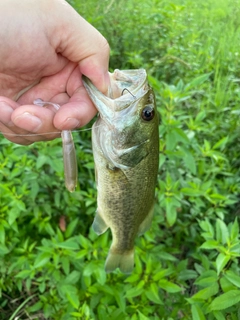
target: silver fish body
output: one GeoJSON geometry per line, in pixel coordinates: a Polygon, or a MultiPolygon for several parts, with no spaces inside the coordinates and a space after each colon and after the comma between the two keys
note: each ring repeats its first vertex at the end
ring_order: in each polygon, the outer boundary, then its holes
{"type": "Polygon", "coordinates": [[[159,155],[159,135],[158,130],[159,120],[153,92],[147,82],[147,76],[144,69],[123,71],[117,70],[110,74],[111,82],[107,97],[98,91],[88,79],[84,77],[84,83],[89,95],[99,112],[99,116],[93,127],[92,140],[98,196],[97,201],[98,208],[93,224],[93,229],[98,234],[102,234],[110,227],[112,234],[112,244],[105,265],[106,272],[114,271],[118,266],[123,273],[131,273],[134,266],[134,241],[137,235],[144,233],[150,226],[152,220],[156,180],[158,171],[159,155]]]}

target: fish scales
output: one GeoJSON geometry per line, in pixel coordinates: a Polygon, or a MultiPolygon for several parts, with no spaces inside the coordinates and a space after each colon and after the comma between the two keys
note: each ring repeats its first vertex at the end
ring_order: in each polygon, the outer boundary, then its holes
{"type": "Polygon", "coordinates": [[[93,224],[93,229],[98,234],[102,234],[110,227],[112,234],[112,244],[105,265],[105,271],[110,272],[119,267],[122,272],[131,273],[134,266],[134,243],[136,236],[145,232],[150,226],[153,213],[155,186],[158,172],[159,152],[159,138],[158,127],[159,121],[153,91],[148,85],[145,69],[117,71],[110,75],[111,80],[108,97],[99,92],[88,79],[84,77],[84,83],[89,95],[99,112],[99,116],[93,127],[92,140],[98,196],[97,201],[98,208],[93,224]]]}

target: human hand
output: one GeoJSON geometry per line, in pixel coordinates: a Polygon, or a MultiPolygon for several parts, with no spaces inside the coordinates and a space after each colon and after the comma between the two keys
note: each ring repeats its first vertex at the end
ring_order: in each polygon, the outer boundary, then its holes
{"type": "Polygon", "coordinates": [[[103,94],[107,91],[109,80],[108,70],[109,48],[107,41],[95,28],[88,23],[64,0],[0,0],[0,37],[1,41],[0,52],[0,130],[9,141],[26,145],[36,141],[52,139],[60,135],[55,131],[70,130],[82,126],[89,122],[97,112],[87,94],[82,82],[82,74],[86,75],[103,94]],[[61,108],[56,112],[51,106],[43,108],[32,104],[38,98],[59,104],[61,108]]]}

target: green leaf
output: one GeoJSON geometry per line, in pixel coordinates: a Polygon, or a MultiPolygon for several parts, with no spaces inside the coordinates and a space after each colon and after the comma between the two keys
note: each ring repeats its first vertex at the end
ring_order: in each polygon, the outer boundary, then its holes
{"type": "Polygon", "coordinates": [[[126,306],[126,300],[124,296],[124,293],[119,290],[115,289],[117,290],[114,290],[114,296],[119,307],[121,311],[125,312],[126,306]]]}
{"type": "Polygon", "coordinates": [[[41,282],[39,285],[39,289],[40,293],[43,293],[45,291],[46,287],[46,282],[44,281],[45,282],[41,282]]]}
{"type": "Polygon", "coordinates": [[[79,222],[79,218],[77,218],[73,220],[69,223],[65,232],[65,237],[67,238],[71,236],[72,236],[73,233],[76,227],[79,222]]]}
{"type": "Polygon", "coordinates": [[[197,77],[190,82],[185,86],[185,90],[188,91],[191,89],[192,89],[199,86],[205,82],[205,81],[209,79],[209,78],[212,73],[213,72],[205,74],[204,74],[200,76],[197,77]]]}
{"type": "Polygon", "coordinates": [[[79,242],[82,248],[83,247],[84,249],[88,249],[92,247],[91,242],[85,237],[81,235],[79,235],[79,242]]]}
{"type": "Polygon", "coordinates": [[[216,261],[216,265],[218,276],[222,270],[226,265],[229,261],[231,257],[226,255],[222,253],[220,253],[217,258],[216,261]]]}
{"type": "Polygon", "coordinates": [[[235,290],[236,288],[236,286],[231,283],[233,282],[230,282],[226,277],[222,277],[221,276],[220,281],[221,288],[223,292],[227,292],[231,290],[235,290]]]}
{"type": "Polygon", "coordinates": [[[99,284],[104,285],[106,282],[106,273],[103,267],[100,267],[96,269],[95,272],[98,283],[101,283],[99,284]]]}
{"type": "Polygon", "coordinates": [[[189,140],[187,136],[183,130],[177,127],[175,127],[171,128],[175,131],[175,133],[177,141],[185,143],[189,143],[189,140]]]}
{"type": "Polygon", "coordinates": [[[196,189],[188,188],[182,188],[180,191],[185,195],[189,196],[196,197],[204,195],[204,192],[200,190],[196,189]]]}
{"type": "Polygon", "coordinates": [[[39,169],[43,166],[43,165],[48,163],[48,157],[44,155],[41,155],[37,157],[36,168],[39,169]]]}
{"type": "Polygon", "coordinates": [[[197,320],[206,320],[206,319],[203,313],[201,308],[197,305],[192,304],[194,305],[191,306],[192,318],[192,319],[197,320]]]}
{"type": "Polygon", "coordinates": [[[23,201],[19,200],[15,200],[15,202],[14,203],[17,208],[21,211],[25,211],[26,209],[25,203],[23,201]]]}
{"type": "Polygon", "coordinates": [[[9,225],[12,225],[20,215],[21,213],[19,209],[15,207],[14,207],[9,211],[8,216],[8,221],[9,225]]]}
{"type": "Polygon", "coordinates": [[[197,278],[197,274],[196,271],[192,270],[191,270],[185,269],[187,270],[183,270],[179,272],[178,279],[184,281],[192,279],[196,279],[197,278]]]}
{"type": "Polygon", "coordinates": [[[219,244],[216,240],[208,240],[204,242],[200,247],[202,249],[214,249],[218,248],[219,244]]]}
{"type": "Polygon", "coordinates": [[[75,286],[71,285],[67,285],[63,284],[65,285],[61,285],[59,289],[60,289],[61,293],[61,294],[66,296],[68,300],[75,309],[78,309],[80,304],[80,300],[78,294],[77,288],[75,286]]]}
{"type": "Polygon", "coordinates": [[[226,225],[222,220],[218,219],[217,218],[216,225],[216,231],[217,241],[219,241],[223,244],[226,244],[229,240],[229,233],[228,229],[226,225]]]}
{"type": "Polygon", "coordinates": [[[156,283],[151,283],[150,287],[148,287],[150,288],[144,291],[144,292],[148,299],[153,302],[159,304],[163,305],[163,303],[161,299],[160,298],[159,294],[158,290],[159,291],[157,286],[156,283]]]}
{"type": "Polygon", "coordinates": [[[218,149],[219,147],[222,151],[223,150],[228,141],[228,136],[227,136],[223,138],[218,141],[213,147],[213,149],[218,149]]]}
{"type": "Polygon", "coordinates": [[[213,314],[216,320],[226,320],[225,316],[219,311],[214,311],[213,314]]]}
{"type": "Polygon", "coordinates": [[[169,225],[170,226],[174,226],[172,225],[176,222],[177,216],[177,212],[173,202],[172,199],[173,198],[167,197],[165,201],[166,201],[166,218],[169,225]]]}
{"type": "Polygon", "coordinates": [[[157,281],[163,278],[171,275],[172,273],[173,275],[173,271],[172,268],[167,268],[169,269],[163,269],[155,274],[153,277],[153,280],[156,281],[157,281]]]}
{"type": "Polygon", "coordinates": [[[81,276],[81,273],[78,271],[75,270],[73,271],[66,277],[64,282],[69,285],[72,284],[72,285],[76,284],[79,280],[81,276]]]}
{"type": "Polygon", "coordinates": [[[202,122],[206,117],[206,112],[207,111],[203,110],[201,111],[197,114],[196,119],[195,117],[196,122],[202,122]]]}
{"type": "Polygon", "coordinates": [[[192,297],[192,299],[197,300],[206,300],[215,295],[218,293],[219,287],[217,283],[214,283],[214,284],[199,291],[192,297]]]}
{"type": "Polygon", "coordinates": [[[39,301],[38,302],[28,308],[28,312],[33,313],[41,309],[42,307],[42,303],[43,302],[39,301]]]}
{"type": "Polygon", "coordinates": [[[61,261],[62,267],[66,275],[70,274],[69,273],[70,267],[70,262],[68,257],[63,256],[62,258],[61,256],[61,261]]]}
{"type": "Polygon", "coordinates": [[[144,292],[143,288],[138,288],[132,287],[134,288],[129,289],[125,295],[126,298],[131,298],[139,296],[143,293],[143,290],[144,292]]]}
{"type": "Polygon", "coordinates": [[[231,228],[230,237],[232,241],[235,240],[237,240],[239,237],[239,227],[237,217],[234,221],[234,223],[233,223],[231,228]]]}
{"type": "Polygon", "coordinates": [[[166,291],[170,293],[174,293],[182,291],[182,288],[175,284],[164,279],[161,279],[158,283],[159,287],[160,287],[166,291]]]}
{"type": "Polygon", "coordinates": [[[203,220],[205,221],[199,221],[199,226],[200,224],[201,229],[210,234],[211,238],[214,238],[214,229],[209,220],[207,219],[203,220]]]}
{"type": "Polygon", "coordinates": [[[139,278],[139,275],[137,274],[133,274],[131,275],[124,280],[124,282],[129,283],[127,282],[131,283],[138,282],[139,278]]]}
{"type": "Polygon", "coordinates": [[[162,251],[158,253],[158,255],[159,259],[167,261],[177,261],[178,259],[174,256],[171,254],[164,251],[162,251]]]}
{"type": "Polygon", "coordinates": [[[225,278],[231,282],[231,283],[240,288],[240,276],[239,276],[232,271],[230,270],[225,273],[225,278]]]}
{"type": "Polygon", "coordinates": [[[196,164],[195,159],[191,153],[190,151],[189,153],[189,151],[185,149],[185,151],[183,159],[184,162],[186,167],[189,169],[192,174],[196,174],[196,164]]]}
{"type": "Polygon", "coordinates": [[[29,195],[32,199],[32,200],[36,201],[35,200],[40,188],[39,185],[38,181],[37,180],[33,180],[32,182],[31,180],[31,187],[29,195]]]}
{"type": "Polygon", "coordinates": [[[160,154],[159,165],[159,169],[162,167],[166,160],[166,156],[162,154],[160,154]]]}
{"type": "Polygon", "coordinates": [[[54,194],[54,203],[57,208],[59,208],[61,203],[61,193],[58,191],[57,190],[54,194]]]}
{"type": "Polygon", "coordinates": [[[216,271],[212,270],[208,270],[208,271],[203,272],[194,283],[194,284],[205,287],[208,287],[214,283],[216,283],[218,281],[218,277],[216,271]]]}
{"type": "Polygon", "coordinates": [[[57,247],[64,249],[74,250],[78,250],[79,248],[79,246],[76,240],[72,238],[69,239],[63,242],[59,243],[56,244],[57,247]]]}
{"type": "Polygon", "coordinates": [[[169,131],[166,135],[166,149],[169,151],[173,151],[176,146],[178,140],[174,131],[173,130],[169,131]]]}
{"type": "Polygon", "coordinates": [[[34,268],[38,268],[42,267],[47,264],[50,260],[52,256],[52,255],[47,252],[43,252],[39,254],[36,259],[34,263],[34,268]]]}
{"type": "Polygon", "coordinates": [[[240,290],[232,290],[225,293],[214,299],[210,305],[210,311],[221,310],[227,309],[228,308],[240,302],[240,290]]]}
{"type": "Polygon", "coordinates": [[[149,320],[149,317],[147,317],[144,315],[138,310],[137,311],[139,316],[139,320],[149,320]]]}
{"type": "Polygon", "coordinates": [[[19,272],[16,276],[16,277],[21,279],[25,279],[29,277],[32,271],[30,270],[23,270],[19,272]]]}

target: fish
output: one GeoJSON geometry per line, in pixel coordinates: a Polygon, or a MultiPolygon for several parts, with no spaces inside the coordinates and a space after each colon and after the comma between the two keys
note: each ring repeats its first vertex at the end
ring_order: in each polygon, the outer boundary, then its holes
{"type": "Polygon", "coordinates": [[[98,117],[92,128],[92,144],[95,167],[95,175],[97,190],[97,209],[92,227],[96,234],[100,235],[110,228],[112,235],[112,243],[105,264],[105,269],[107,273],[119,268],[122,273],[131,274],[134,268],[134,243],[137,236],[142,234],[150,228],[153,216],[155,197],[155,188],[157,180],[159,161],[159,116],[156,105],[154,93],[147,80],[147,74],[144,69],[128,70],[116,70],[110,74],[110,83],[107,96],[100,92],[87,77],[83,76],[83,83],[90,98],[98,111],[98,117]]]}

